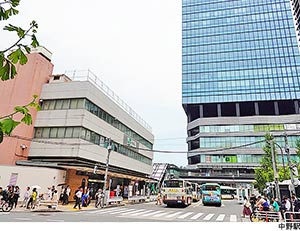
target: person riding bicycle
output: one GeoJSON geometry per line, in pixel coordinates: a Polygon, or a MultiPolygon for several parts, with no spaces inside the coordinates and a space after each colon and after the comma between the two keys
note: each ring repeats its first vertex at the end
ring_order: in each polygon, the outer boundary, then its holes
{"type": "Polygon", "coordinates": [[[258,196],[257,199],[256,207],[260,208],[260,210],[267,211],[269,211],[269,202],[265,199],[260,196],[258,196]]]}

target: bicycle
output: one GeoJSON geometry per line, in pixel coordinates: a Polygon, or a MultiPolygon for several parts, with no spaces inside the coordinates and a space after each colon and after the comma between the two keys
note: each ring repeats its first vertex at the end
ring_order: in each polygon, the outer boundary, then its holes
{"type": "Polygon", "coordinates": [[[0,205],[0,209],[4,212],[9,212],[11,211],[13,207],[13,203],[10,202],[6,200],[1,200],[0,205]]]}

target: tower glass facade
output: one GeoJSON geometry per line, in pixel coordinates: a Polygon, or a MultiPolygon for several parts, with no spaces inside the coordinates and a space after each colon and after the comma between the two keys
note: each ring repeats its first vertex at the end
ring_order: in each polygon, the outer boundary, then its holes
{"type": "MultiPolygon", "coordinates": [[[[182,0],[182,103],[188,118],[188,136],[189,151],[199,150],[202,154],[188,153],[189,164],[202,164],[213,163],[212,159],[222,163],[227,161],[238,163],[258,163],[261,156],[261,148],[253,147],[251,152],[240,149],[235,152],[231,150],[229,159],[227,154],[220,157],[220,153],[202,153],[209,148],[230,147],[247,143],[263,138],[265,133],[273,130],[261,131],[252,128],[256,126],[263,125],[269,127],[278,126],[283,128],[277,132],[286,130],[290,123],[296,126],[297,122],[293,116],[299,113],[300,85],[300,64],[298,18],[299,6],[298,1],[279,0],[182,0]],[[236,126],[234,131],[229,129],[223,133],[217,132],[225,126],[229,127],[236,126]],[[203,132],[203,127],[214,127],[216,131],[203,132]],[[237,158],[243,155],[248,155],[248,158],[237,158]],[[228,117],[233,117],[229,121],[228,117]],[[267,120],[265,116],[269,116],[267,120]]],[[[296,136],[290,139],[295,140],[296,136]]]]}

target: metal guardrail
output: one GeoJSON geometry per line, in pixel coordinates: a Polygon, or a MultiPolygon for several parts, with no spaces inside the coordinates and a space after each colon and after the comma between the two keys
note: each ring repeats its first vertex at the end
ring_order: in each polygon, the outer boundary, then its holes
{"type": "Polygon", "coordinates": [[[300,221],[300,212],[292,212],[288,211],[284,213],[284,221],[287,222],[295,222],[299,223],[300,221]]]}

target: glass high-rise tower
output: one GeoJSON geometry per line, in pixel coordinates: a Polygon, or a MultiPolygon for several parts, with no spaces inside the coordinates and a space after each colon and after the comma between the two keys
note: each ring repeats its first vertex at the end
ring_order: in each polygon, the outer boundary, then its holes
{"type": "Polygon", "coordinates": [[[253,167],[258,166],[261,158],[264,153],[262,149],[264,143],[255,143],[263,139],[267,132],[271,132],[276,138],[276,142],[283,147],[284,143],[283,132],[287,133],[293,159],[297,159],[294,148],[300,126],[299,104],[300,92],[299,11],[299,0],[183,0],[182,11],[182,103],[188,119],[188,165],[199,168],[204,175],[225,175],[248,176],[253,174],[253,167]],[[250,146],[242,146],[250,143],[254,144],[250,146]]]}

